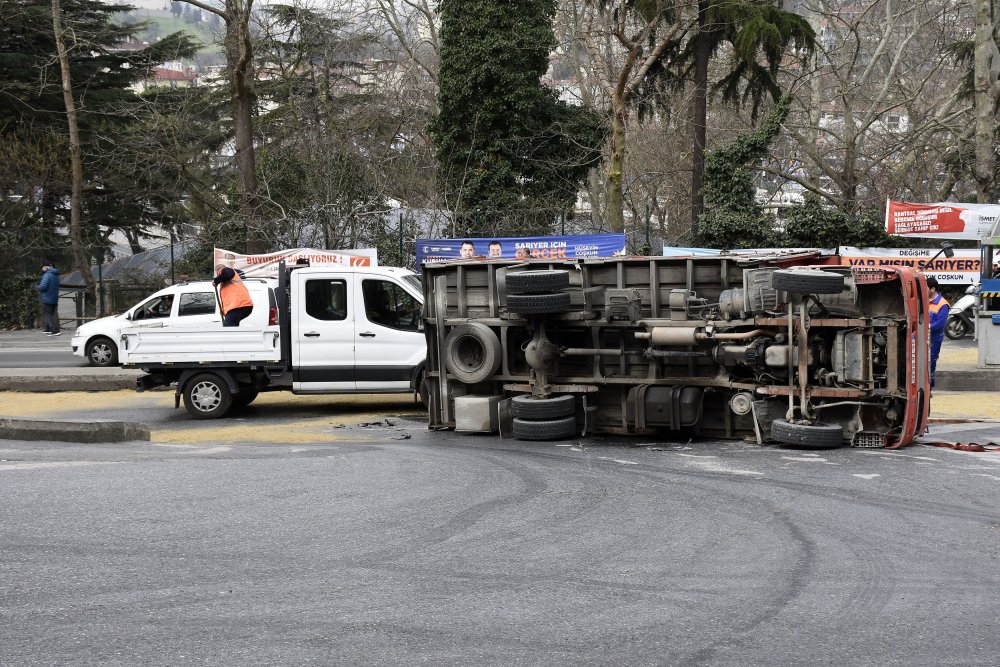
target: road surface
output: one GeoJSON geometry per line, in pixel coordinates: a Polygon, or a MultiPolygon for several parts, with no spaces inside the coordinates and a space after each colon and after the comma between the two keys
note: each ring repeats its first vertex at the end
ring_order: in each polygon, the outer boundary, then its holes
{"type": "Polygon", "coordinates": [[[203,425],[200,440],[97,446],[0,441],[0,665],[65,664],[565,664],[780,665],[995,664],[1000,647],[995,631],[1000,549],[1000,456],[937,449],[805,451],[740,443],[585,439],[556,444],[533,444],[428,430],[418,414],[403,412],[387,421],[344,412],[313,417],[311,442],[268,441],[270,420],[253,432],[238,418],[203,425]]]}

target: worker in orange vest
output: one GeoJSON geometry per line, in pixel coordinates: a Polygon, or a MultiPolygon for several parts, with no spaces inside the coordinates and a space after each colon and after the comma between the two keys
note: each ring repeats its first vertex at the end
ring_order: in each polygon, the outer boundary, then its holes
{"type": "Polygon", "coordinates": [[[214,285],[219,286],[219,292],[223,317],[223,327],[238,326],[241,321],[250,315],[253,309],[253,302],[247,289],[238,273],[232,268],[224,266],[213,280],[214,285]]]}
{"type": "Polygon", "coordinates": [[[935,387],[935,377],[936,365],[944,338],[950,311],[950,304],[938,291],[938,280],[932,276],[927,276],[926,283],[928,288],[930,321],[930,355],[931,389],[935,387]]]}

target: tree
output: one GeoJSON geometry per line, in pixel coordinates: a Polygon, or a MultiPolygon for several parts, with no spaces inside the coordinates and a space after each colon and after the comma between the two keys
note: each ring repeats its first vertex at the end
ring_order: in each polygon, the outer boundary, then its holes
{"type": "Polygon", "coordinates": [[[790,181],[851,216],[882,208],[887,197],[929,201],[965,196],[962,180],[970,175],[972,127],[971,104],[957,95],[962,86],[961,73],[947,46],[968,35],[969,4],[937,0],[915,4],[869,0],[846,7],[841,0],[806,0],[804,8],[820,31],[812,66],[799,81],[794,107],[786,124],[788,137],[775,143],[775,154],[769,170],[777,187],[790,181]]]}
{"type": "Polygon", "coordinates": [[[873,247],[895,245],[899,243],[898,239],[893,240],[885,231],[883,217],[876,212],[861,213],[853,215],[822,202],[818,196],[809,193],[802,204],[790,207],[784,211],[784,236],[782,244],[789,247],[805,247],[834,248],[845,245],[864,247],[873,247]]]}
{"type": "Polygon", "coordinates": [[[766,213],[756,199],[751,169],[766,157],[770,143],[781,130],[781,124],[788,115],[790,100],[786,97],[781,99],[769,116],[757,129],[739,136],[726,146],[710,153],[706,158],[704,192],[706,210],[700,218],[700,235],[710,247],[725,248],[750,248],[770,246],[775,240],[774,218],[766,213]]]}
{"type": "Polygon", "coordinates": [[[680,60],[687,63],[693,72],[694,99],[693,112],[692,211],[692,226],[696,234],[703,205],[702,183],[706,143],[707,107],[709,88],[709,66],[712,56],[726,46],[730,56],[730,66],[715,87],[723,92],[723,99],[737,105],[750,100],[755,112],[765,95],[776,101],[782,93],[778,78],[780,68],[789,54],[807,54],[814,46],[815,32],[802,16],[781,9],[782,0],[735,0],[731,2],[714,2],[698,0],[697,25],[680,60]]]}
{"type": "MultiPolygon", "coordinates": [[[[147,75],[152,65],[193,52],[189,38],[175,33],[154,46],[138,50],[120,50],[120,44],[145,28],[142,24],[120,25],[111,20],[125,8],[88,0],[59,1],[25,0],[5,14],[6,26],[0,33],[0,144],[7,146],[13,163],[0,184],[0,196],[13,204],[6,210],[16,217],[4,217],[3,226],[29,224],[68,227],[75,266],[92,287],[93,281],[88,272],[90,244],[98,234],[97,221],[104,215],[91,193],[105,190],[102,173],[95,173],[91,150],[102,137],[115,134],[127,122],[119,112],[138,99],[129,86],[147,75]]],[[[11,248],[15,252],[26,252],[22,246],[11,248]]]]}
{"type": "Polygon", "coordinates": [[[235,149],[235,162],[239,179],[238,197],[239,201],[238,216],[246,231],[246,250],[255,253],[266,251],[264,223],[262,217],[261,202],[257,180],[256,153],[253,128],[256,99],[256,80],[253,44],[250,26],[254,0],[225,0],[223,9],[195,0],[181,0],[186,3],[218,16],[226,23],[224,42],[227,75],[229,82],[235,149]]]}
{"type": "MultiPolygon", "coordinates": [[[[592,93],[585,96],[595,108],[606,103],[610,108],[608,141],[605,158],[606,216],[612,231],[624,231],[624,192],[623,177],[626,149],[626,129],[630,109],[645,92],[651,76],[659,74],[661,83],[668,81],[672,71],[667,65],[677,57],[685,29],[683,3],[675,4],[627,0],[620,2],[587,2],[581,7],[573,6],[574,25],[590,59],[586,71],[598,81],[603,98],[599,100],[592,93]]],[[[575,54],[575,47],[570,45],[571,52],[575,54]]]]}
{"type": "Polygon", "coordinates": [[[443,0],[442,5],[439,111],[431,126],[443,185],[451,209],[460,214],[467,212],[463,233],[478,234],[496,228],[497,218],[537,210],[538,217],[527,216],[525,231],[545,231],[554,223],[556,211],[574,204],[581,180],[599,158],[599,147],[603,138],[598,119],[587,110],[560,102],[553,91],[538,84],[548,67],[548,55],[554,42],[551,21],[555,8],[554,0],[533,0],[513,4],[496,0],[443,0]]]}
{"type": "Polygon", "coordinates": [[[999,56],[995,39],[991,0],[973,0],[975,9],[975,63],[974,70],[975,92],[974,106],[975,114],[975,165],[974,174],[977,187],[977,203],[989,203],[993,200],[996,175],[995,142],[996,126],[996,109],[998,97],[997,75],[994,69],[1000,67],[999,56]]]}

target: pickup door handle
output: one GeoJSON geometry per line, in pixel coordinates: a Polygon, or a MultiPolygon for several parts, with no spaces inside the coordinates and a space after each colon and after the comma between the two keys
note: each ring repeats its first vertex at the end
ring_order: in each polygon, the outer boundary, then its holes
{"type": "Polygon", "coordinates": [[[376,334],[371,332],[363,332],[359,334],[361,337],[372,338],[370,337],[375,337],[376,334]]]}
{"type": "Polygon", "coordinates": [[[302,334],[306,337],[311,337],[309,338],[318,337],[321,335],[317,332],[309,332],[302,334]]]}

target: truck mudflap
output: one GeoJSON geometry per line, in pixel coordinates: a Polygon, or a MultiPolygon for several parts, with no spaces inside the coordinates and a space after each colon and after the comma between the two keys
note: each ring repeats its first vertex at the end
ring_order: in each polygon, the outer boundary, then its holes
{"type": "MultiPolygon", "coordinates": [[[[456,398],[464,396],[529,396],[544,400],[564,393],[577,396],[576,432],[623,433],[685,431],[710,437],[740,438],[805,447],[902,447],[926,430],[929,390],[926,289],[922,276],[906,267],[844,267],[834,258],[802,254],[772,258],[614,258],[593,260],[456,262],[424,265],[425,324],[428,346],[427,374],[430,428],[455,428],[456,398]]],[[[532,434],[565,432],[560,428],[531,428],[532,434]]]]}

